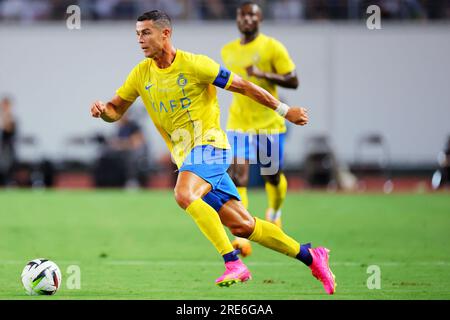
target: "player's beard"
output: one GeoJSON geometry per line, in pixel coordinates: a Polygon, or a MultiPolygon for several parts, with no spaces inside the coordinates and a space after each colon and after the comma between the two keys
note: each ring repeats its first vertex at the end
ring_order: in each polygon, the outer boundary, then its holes
{"type": "Polygon", "coordinates": [[[259,28],[257,27],[254,28],[250,30],[245,30],[245,28],[240,29],[241,33],[245,35],[246,37],[250,37],[254,36],[259,32],[259,28]]]}
{"type": "Polygon", "coordinates": [[[248,31],[244,31],[242,32],[246,38],[251,38],[255,37],[258,33],[258,29],[253,29],[255,30],[248,31]]]}
{"type": "Polygon", "coordinates": [[[154,48],[150,47],[148,48],[146,53],[144,53],[146,57],[146,58],[150,58],[152,59],[157,56],[159,51],[154,48]]]}

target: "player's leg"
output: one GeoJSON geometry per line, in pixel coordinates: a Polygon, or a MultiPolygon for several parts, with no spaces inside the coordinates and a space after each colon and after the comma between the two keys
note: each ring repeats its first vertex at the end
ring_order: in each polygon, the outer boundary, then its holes
{"type": "Polygon", "coordinates": [[[267,194],[268,200],[268,207],[265,216],[266,220],[271,222],[275,224],[281,228],[282,226],[281,220],[282,206],[284,202],[287,192],[287,180],[283,172],[280,169],[276,174],[272,175],[264,175],[262,176],[265,181],[265,189],[267,194]]]}
{"type": "MultiPolygon", "coordinates": [[[[248,209],[249,200],[248,199],[247,189],[249,173],[249,161],[245,159],[234,158],[233,162],[230,167],[229,174],[234,183],[241,198],[241,202],[245,209],[248,209]]],[[[233,247],[239,250],[241,255],[245,257],[249,256],[252,252],[251,242],[248,239],[236,236],[232,243],[233,247]]]]}
{"type": "MultiPolygon", "coordinates": [[[[219,286],[228,286],[238,282],[243,282],[249,280],[251,276],[247,268],[241,261],[238,256],[238,252],[234,249],[228,237],[217,213],[218,208],[211,191],[221,180],[221,177],[225,174],[229,164],[227,160],[227,152],[223,150],[215,149],[211,146],[201,146],[193,149],[189,155],[190,161],[185,161],[180,170],[175,188],[175,198],[180,207],[184,209],[193,219],[207,239],[212,243],[224,259],[226,271],[216,282],[219,286]]],[[[232,195],[239,199],[237,191],[232,195]]]]}
{"type": "Polygon", "coordinates": [[[193,219],[202,232],[222,256],[232,253],[234,249],[216,212],[210,205],[203,201],[202,197],[208,193],[211,189],[211,185],[191,171],[183,171],[179,173],[174,191],[176,200],[179,206],[187,212],[193,219]]]}
{"type": "Polygon", "coordinates": [[[228,173],[233,181],[241,197],[241,201],[245,208],[248,208],[249,201],[248,199],[247,190],[249,175],[249,160],[235,157],[232,164],[230,166],[228,173]]]}
{"type": "MultiPolygon", "coordinates": [[[[252,150],[252,136],[248,134],[232,131],[228,131],[227,134],[233,154],[233,161],[228,170],[228,173],[236,187],[241,198],[241,202],[247,210],[249,203],[247,189],[249,177],[249,162],[251,157],[254,157],[255,150],[252,150]]],[[[250,241],[246,238],[236,237],[232,243],[233,247],[239,250],[242,256],[245,257],[251,254],[252,250],[250,241]]]]}
{"type": "Polygon", "coordinates": [[[247,194],[247,189],[249,177],[249,165],[250,161],[256,161],[256,145],[254,139],[254,135],[250,134],[233,131],[226,131],[233,155],[233,160],[228,170],[228,173],[236,187],[241,197],[241,201],[247,209],[249,202],[247,194]]]}
{"type": "Polygon", "coordinates": [[[332,272],[328,265],[328,249],[322,247],[312,248],[310,244],[306,244],[302,245],[294,239],[289,236],[274,224],[251,216],[241,203],[235,199],[231,199],[223,204],[219,211],[220,218],[223,224],[228,227],[233,234],[237,236],[247,238],[260,244],[268,248],[299,260],[309,267],[316,278],[321,281],[327,293],[332,294],[334,292],[336,285],[332,272]]]}
{"type": "Polygon", "coordinates": [[[262,176],[265,181],[265,187],[268,199],[268,206],[266,212],[266,220],[274,223],[281,228],[281,209],[285,199],[287,191],[287,180],[282,171],[283,163],[285,133],[280,134],[273,134],[269,135],[263,134],[258,135],[257,140],[257,147],[259,160],[262,161],[262,170],[266,169],[266,172],[262,171],[262,176]]]}
{"type": "MultiPolygon", "coordinates": [[[[295,258],[300,251],[300,244],[296,241],[288,236],[277,226],[271,223],[252,216],[243,206],[241,202],[234,199],[231,199],[223,205],[219,211],[219,215],[222,222],[226,227],[228,227],[232,234],[239,237],[247,238],[271,249],[295,258]]],[[[303,261],[308,265],[308,260],[303,261]]]]}

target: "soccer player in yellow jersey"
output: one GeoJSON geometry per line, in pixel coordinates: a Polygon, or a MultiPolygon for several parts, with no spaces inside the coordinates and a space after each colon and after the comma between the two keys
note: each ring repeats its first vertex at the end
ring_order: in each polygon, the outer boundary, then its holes
{"type": "MultiPolygon", "coordinates": [[[[229,169],[229,173],[238,190],[244,206],[248,207],[247,187],[249,176],[249,163],[260,163],[261,167],[266,169],[262,173],[268,198],[268,207],[266,211],[266,220],[274,223],[281,228],[281,208],[287,192],[287,181],[282,171],[284,145],[286,128],[284,119],[280,115],[256,101],[246,96],[238,94],[233,94],[227,126],[227,133],[233,152],[234,160],[229,169]],[[271,157],[271,164],[261,158],[272,151],[276,151],[271,157]]],[[[223,47],[221,52],[225,67],[247,80],[265,89],[278,99],[277,86],[288,88],[297,88],[299,82],[295,70],[295,66],[286,49],[280,42],[259,32],[259,27],[262,20],[262,11],[256,3],[248,1],[238,6],[236,19],[241,36],[223,47]]],[[[233,246],[240,249],[243,256],[249,255],[251,251],[250,241],[237,237],[233,242],[233,246]]]]}
{"type": "Polygon", "coordinates": [[[152,120],[168,146],[179,169],[177,181],[174,191],[176,203],[190,215],[206,238],[212,243],[225,262],[225,273],[215,281],[218,286],[226,286],[249,280],[251,276],[249,270],[239,258],[225,231],[224,226],[228,227],[233,234],[257,242],[266,247],[297,259],[309,266],[314,276],[321,281],[326,291],[331,295],[335,289],[334,277],[328,265],[328,249],[322,247],[312,248],[310,244],[302,245],[287,235],[274,224],[252,217],[242,204],[236,188],[227,172],[231,161],[230,148],[226,135],[219,125],[219,108],[216,95],[216,87],[243,94],[276,111],[295,124],[306,125],[308,118],[305,109],[297,107],[288,107],[265,90],[232,73],[208,57],[183,51],[174,47],[171,40],[172,30],[170,18],[163,11],[156,10],[145,13],[139,17],[136,26],[137,39],[146,58],[133,69],[124,83],[109,102],[94,101],[90,109],[91,115],[107,122],[118,121],[136,99],[140,95],[152,120]]]}

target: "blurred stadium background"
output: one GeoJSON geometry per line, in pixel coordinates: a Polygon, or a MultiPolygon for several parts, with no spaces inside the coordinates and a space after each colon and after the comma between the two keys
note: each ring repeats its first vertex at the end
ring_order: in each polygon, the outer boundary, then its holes
{"type": "MultiPolygon", "coordinates": [[[[233,291],[224,296],[205,282],[184,289],[185,277],[176,274],[172,250],[176,246],[179,259],[205,259],[210,267],[197,274],[199,263],[183,264],[183,269],[193,277],[212,278],[222,269],[213,250],[186,217],[181,218],[171,193],[177,173],[165,146],[139,99],[129,112],[129,122],[109,124],[90,118],[89,105],[96,99],[107,101],[121,84],[132,67],[143,58],[135,37],[135,20],[139,14],[150,9],[164,9],[174,20],[174,46],[184,50],[205,54],[220,62],[220,46],[239,36],[234,19],[238,0],[79,0],[0,0],[0,141],[0,244],[1,298],[24,296],[16,275],[27,260],[41,256],[53,258],[64,267],[74,260],[82,265],[85,293],[65,293],[69,298],[78,297],[122,298],[240,298],[321,298],[309,275],[297,276],[296,267],[256,248],[259,259],[277,261],[277,273],[250,257],[250,266],[259,271],[254,289],[233,291]],[[70,30],[66,24],[68,6],[74,4],[81,8],[81,28],[70,30]],[[144,193],[94,192],[93,188],[145,189],[144,193]],[[61,193],[29,193],[21,189],[69,189],[61,193]],[[111,256],[106,269],[99,276],[97,264],[111,256]],[[283,284],[292,274],[293,284],[283,284]],[[120,288],[131,286],[129,295],[120,288]],[[156,287],[147,282],[157,278],[156,287]],[[88,189],[78,194],[74,189],[88,189]],[[31,244],[29,238],[40,237],[31,244]]],[[[318,239],[334,248],[338,261],[334,264],[343,298],[448,298],[448,268],[450,259],[447,246],[449,230],[450,106],[450,0],[266,0],[260,1],[265,17],[261,30],[284,43],[297,67],[301,85],[298,90],[280,90],[280,97],[289,104],[307,106],[311,123],[305,127],[288,127],[285,155],[290,192],[286,201],[286,230],[296,237],[318,239]],[[379,261],[386,276],[382,293],[374,294],[365,287],[367,264],[379,261]],[[381,30],[369,30],[366,25],[368,5],[381,7],[381,30]],[[351,192],[337,197],[330,190],[351,192]]],[[[250,196],[250,207],[258,216],[266,209],[263,192],[253,191],[250,196]]],[[[220,90],[221,122],[225,126],[231,94],[220,90]]],[[[253,166],[250,184],[254,188],[264,187],[257,168],[253,166]]]]}

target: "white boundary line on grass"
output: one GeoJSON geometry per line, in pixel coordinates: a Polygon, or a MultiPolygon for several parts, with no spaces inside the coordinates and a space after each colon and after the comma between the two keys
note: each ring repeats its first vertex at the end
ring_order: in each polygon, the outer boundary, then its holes
{"type": "MultiPolygon", "coordinates": [[[[208,266],[223,265],[223,261],[212,262],[214,261],[188,260],[163,260],[159,261],[143,260],[110,260],[106,259],[102,261],[85,261],[85,263],[93,262],[97,264],[103,264],[115,266],[148,266],[152,265],[165,266],[179,266],[180,264],[192,266],[208,266]]],[[[330,266],[359,267],[366,267],[369,265],[376,265],[386,267],[422,266],[445,267],[450,267],[450,261],[438,261],[416,262],[346,262],[338,261],[336,262],[330,262],[330,266]]],[[[253,261],[249,261],[245,263],[249,266],[263,267],[266,266],[296,266],[293,261],[289,262],[253,261]]],[[[11,260],[0,260],[0,265],[19,265],[26,264],[27,261],[11,260]]],[[[68,261],[63,260],[59,261],[54,261],[58,264],[65,265],[79,265],[84,263],[82,261],[68,261]]]]}
{"type": "MultiPolygon", "coordinates": [[[[132,266],[147,265],[159,265],[166,266],[183,264],[186,265],[198,266],[207,265],[222,265],[224,262],[198,261],[166,260],[161,261],[139,260],[110,260],[103,263],[110,265],[128,265],[132,266]]],[[[414,262],[410,263],[404,262],[373,262],[369,263],[355,262],[330,262],[330,266],[366,267],[368,265],[376,265],[389,267],[412,266],[435,266],[450,267],[450,261],[432,261],[430,262],[414,262]]],[[[281,262],[259,261],[251,261],[245,263],[249,266],[297,266],[292,262],[281,262]]]]}
{"type": "MultiPolygon", "coordinates": [[[[18,260],[0,260],[0,265],[11,265],[22,264],[25,266],[27,262],[31,261],[31,259],[27,260],[22,260],[24,261],[18,260]]],[[[63,260],[59,261],[54,261],[55,263],[60,264],[76,265],[82,263],[79,261],[70,261],[63,260]]]]}

